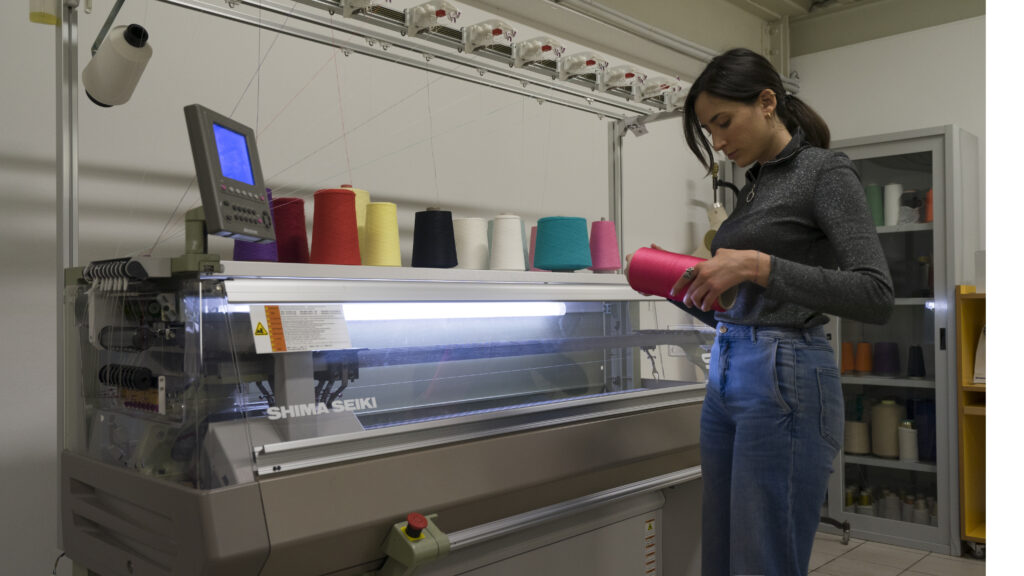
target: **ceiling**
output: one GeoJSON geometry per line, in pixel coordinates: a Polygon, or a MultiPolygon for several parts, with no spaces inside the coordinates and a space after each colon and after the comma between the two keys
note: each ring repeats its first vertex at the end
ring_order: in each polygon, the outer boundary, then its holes
{"type": "Polygon", "coordinates": [[[788,17],[790,30],[790,56],[798,56],[948,23],[984,15],[986,7],[985,0],[723,0],[770,21],[781,17],[788,17]]]}

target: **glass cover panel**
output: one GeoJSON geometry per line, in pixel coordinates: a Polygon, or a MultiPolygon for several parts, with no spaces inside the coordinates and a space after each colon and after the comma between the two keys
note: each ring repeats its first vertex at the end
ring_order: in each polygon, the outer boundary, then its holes
{"type": "Polygon", "coordinates": [[[938,505],[936,497],[937,490],[935,473],[853,464],[848,463],[845,467],[845,480],[844,511],[864,515],[911,523],[936,526],[938,521],[938,505]]]}
{"type": "Polygon", "coordinates": [[[504,416],[543,422],[558,404],[575,399],[574,414],[585,415],[600,409],[604,400],[693,382],[642,379],[640,365],[655,347],[672,345],[684,350],[705,350],[713,340],[713,330],[636,330],[636,301],[360,302],[233,304],[227,300],[223,279],[173,279],[122,282],[104,289],[82,285],[69,289],[68,309],[74,328],[68,333],[70,402],[66,414],[68,448],[93,459],[203,490],[256,480],[256,452],[273,445],[300,450],[312,440],[326,439],[325,459],[347,452],[346,440],[380,437],[382,432],[437,427],[447,420],[482,433],[499,426],[504,416]]]}
{"type": "MultiPolygon", "coordinates": [[[[306,438],[478,414],[569,399],[640,389],[633,349],[645,335],[630,333],[629,302],[557,302],[369,303],[336,304],[343,307],[350,348],[274,354],[257,354],[252,338],[238,338],[237,363],[254,368],[242,372],[248,407],[276,424],[279,441],[306,438]]],[[[236,336],[253,332],[249,305],[231,306],[231,325],[236,336]]]]}
{"type": "Polygon", "coordinates": [[[199,316],[202,297],[199,281],[123,283],[119,280],[113,284],[80,285],[69,289],[68,342],[66,448],[99,461],[197,488],[204,484],[197,443],[200,428],[206,424],[209,396],[198,378],[199,316]]]}

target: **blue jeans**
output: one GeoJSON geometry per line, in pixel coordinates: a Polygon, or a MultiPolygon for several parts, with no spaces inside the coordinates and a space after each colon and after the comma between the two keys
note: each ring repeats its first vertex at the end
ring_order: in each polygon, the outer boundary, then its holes
{"type": "Polygon", "coordinates": [[[833,460],[843,442],[843,400],[839,373],[833,352],[821,327],[806,330],[748,326],[720,323],[712,352],[708,386],[701,419],[701,459],[703,474],[702,572],[704,576],[747,575],[786,576],[806,575],[833,460]]]}

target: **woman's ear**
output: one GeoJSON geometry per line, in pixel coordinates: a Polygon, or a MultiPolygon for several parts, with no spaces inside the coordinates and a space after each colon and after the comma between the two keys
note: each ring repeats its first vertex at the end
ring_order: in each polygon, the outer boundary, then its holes
{"type": "Polygon", "coordinates": [[[766,87],[758,96],[758,105],[760,106],[762,113],[766,116],[773,114],[777,106],[777,102],[776,95],[772,89],[766,87]]]}

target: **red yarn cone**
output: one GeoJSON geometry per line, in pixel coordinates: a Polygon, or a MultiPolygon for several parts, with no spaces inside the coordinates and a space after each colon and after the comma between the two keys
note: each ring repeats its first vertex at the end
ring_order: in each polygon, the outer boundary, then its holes
{"type": "Polygon", "coordinates": [[[309,263],[309,253],[304,206],[304,201],[299,198],[282,197],[273,199],[272,203],[273,217],[279,262],[302,263],[309,263]]]}
{"type": "Polygon", "coordinates": [[[361,261],[359,249],[358,232],[355,204],[355,193],[352,189],[343,188],[318,190],[314,196],[314,211],[313,236],[310,263],[360,265],[361,261]]]}
{"type": "MultiPolygon", "coordinates": [[[[649,248],[640,248],[633,255],[629,263],[627,279],[631,287],[638,292],[660,296],[676,301],[681,301],[686,294],[687,288],[685,284],[674,297],[670,295],[670,290],[678,279],[690,268],[705,260],[697,257],[649,248]]],[[[736,288],[734,287],[720,295],[712,309],[719,311],[725,311],[735,303],[736,288]]]]}

